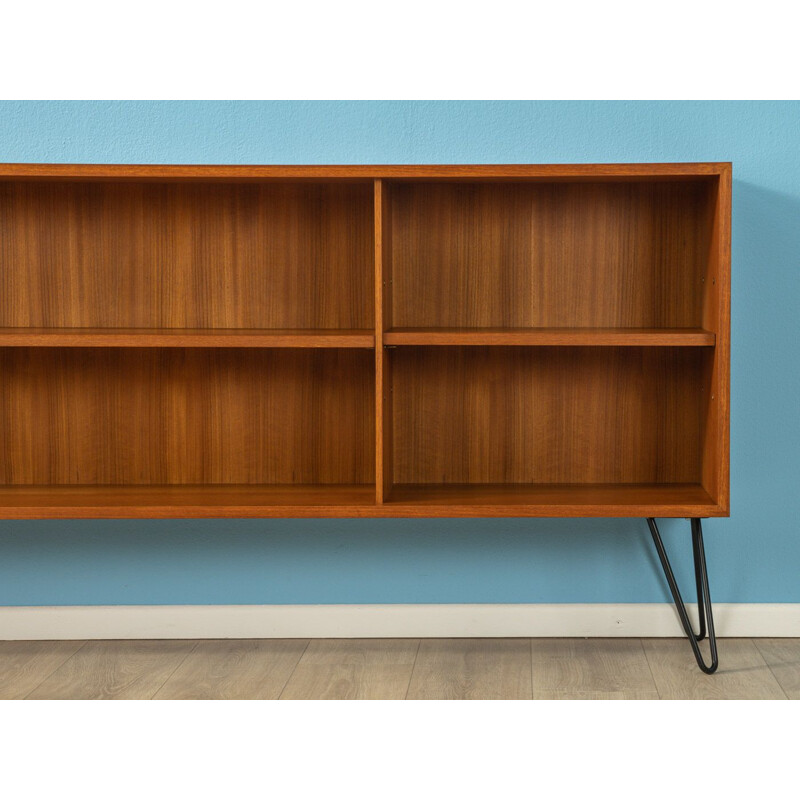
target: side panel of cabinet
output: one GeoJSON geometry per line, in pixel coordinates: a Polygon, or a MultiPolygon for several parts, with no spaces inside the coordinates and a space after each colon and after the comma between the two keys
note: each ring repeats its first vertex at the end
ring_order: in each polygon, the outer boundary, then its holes
{"type": "Polygon", "coordinates": [[[729,488],[730,480],[729,455],[730,419],[730,351],[731,221],[732,175],[729,167],[721,174],[709,208],[711,235],[706,273],[704,279],[703,328],[716,333],[716,347],[707,351],[705,362],[705,379],[701,389],[705,412],[702,483],[705,489],[726,514],[730,506],[729,488]]]}

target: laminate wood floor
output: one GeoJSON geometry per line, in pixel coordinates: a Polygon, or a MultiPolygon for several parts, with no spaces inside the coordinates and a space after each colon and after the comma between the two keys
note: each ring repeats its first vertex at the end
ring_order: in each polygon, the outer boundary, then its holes
{"type": "Polygon", "coordinates": [[[599,699],[800,699],[800,639],[723,639],[718,642],[721,666],[715,676],[706,676],[697,669],[687,642],[681,639],[374,639],[143,641],[0,641],[0,699],[599,699]]]}

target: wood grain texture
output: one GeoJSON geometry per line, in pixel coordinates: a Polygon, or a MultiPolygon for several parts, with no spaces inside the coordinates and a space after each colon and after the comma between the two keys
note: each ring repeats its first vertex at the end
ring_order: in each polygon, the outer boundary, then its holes
{"type": "MultiPolygon", "coordinates": [[[[664,699],[784,699],[798,696],[797,664],[800,659],[800,639],[720,639],[723,664],[714,677],[701,674],[684,638],[658,640],[542,639],[418,640],[311,640],[311,653],[291,692],[306,699],[361,697],[392,698],[421,696],[515,698],[532,695],[522,684],[532,678],[534,699],[653,699],[653,684],[648,682],[641,661],[642,646],[648,647],[648,663],[664,699]],[[533,673],[525,653],[533,651],[533,673]]],[[[184,657],[188,642],[89,642],[8,642],[0,642],[0,685],[5,688],[4,699],[28,695],[44,681],[43,693],[67,699],[127,696],[247,697],[269,696],[292,667],[305,643],[294,640],[202,641],[184,657]]]]}
{"type": "MultiPolygon", "coordinates": [[[[752,699],[757,700],[786,699],[786,696],[751,639],[726,639],[718,640],[720,667],[712,677],[699,671],[692,653],[685,639],[643,639],[644,649],[661,699],[708,699],[752,699]]],[[[700,646],[708,659],[707,642],[700,646]]]]}
{"type": "Polygon", "coordinates": [[[391,220],[389,192],[385,181],[377,180],[375,184],[375,284],[376,289],[375,304],[376,329],[375,333],[376,381],[376,497],[378,505],[383,503],[390,492],[393,481],[392,471],[393,459],[393,440],[392,365],[390,355],[386,347],[386,329],[391,327],[392,270],[391,255],[391,220]]]}
{"type": "Polygon", "coordinates": [[[711,517],[726,515],[699,484],[578,484],[560,485],[506,484],[400,484],[394,486],[385,507],[391,516],[438,517],[711,517]]]}
{"type": "Polygon", "coordinates": [[[729,164],[714,186],[712,197],[713,202],[707,214],[711,235],[704,284],[703,311],[702,325],[717,334],[717,346],[706,354],[706,379],[703,391],[706,419],[703,466],[703,484],[721,507],[727,510],[730,504],[730,385],[731,239],[732,171],[729,164]]]}
{"type": "Polygon", "coordinates": [[[210,347],[229,348],[361,348],[372,349],[376,343],[373,330],[330,330],[268,329],[264,330],[246,329],[173,329],[83,328],[0,328],[0,347],[149,347],[153,348],[174,347],[206,348],[210,347]]]}
{"type": "Polygon", "coordinates": [[[0,700],[12,700],[23,699],[29,694],[84,645],[84,641],[0,641],[0,700]]]}
{"type": "Polygon", "coordinates": [[[579,348],[422,347],[395,349],[393,361],[394,399],[394,478],[397,484],[615,484],[699,483],[701,475],[701,400],[697,390],[702,375],[702,351],[692,348],[579,348]]]}
{"type": "Polygon", "coordinates": [[[350,699],[392,700],[405,698],[419,645],[417,639],[349,639],[345,640],[312,640],[285,687],[280,699],[350,699]]]}
{"type": "Polygon", "coordinates": [[[0,351],[0,483],[7,485],[288,484],[370,484],[374,482],[374,392],[372,352],[359,350],[133,349],[8,348],[0,351]]]}
{"type": "Polygon", "coordinates": [[[75,518],[156,518],[358,517],[365,518],[398,517],[419,518],[442,517],[709,517],[726,515],[699,485],[571,485],[567,486],[497,485],[395,486],[385,504],[376,504],[374,485],[318,485],[84,486],[17,486],[0,488],[0,519],[75,518]]]}
{"type": "Polygon", "coordinates": [[[731,164],[282,166],[0,165],[0,517],[391,516],[720,516],[729,509],[730,269],[731,164]]]}
{"type": "Polygon", "coordinates": [[[392,188],[393,324],[398,327],[700,327],[704,270],[708,254],[709,233],[704,214],[711,202],[709,182],[680,182],[571,184],[399,183],[392,188]]]}
{"type": "Polygon", "coordinates": [[[800,700],[800,639],[764,638],[753,639],[756,647],[785,693],[789,699],[800,700]]]}
{"type": "Polygon", "coordinates": [[[640,180],[656,177],[683,179],[718,176],[731,167],[729,162],[687,162],[681,163],[565,164],[530,165],[526,164],[492,165],[183,165],[41,164],[0,164],[0,177],[24,179],[159,180],[190,181],[254,181],[295,179],[316,180],[336,179],[367,180],[386,178],[518,179],[523,178],[595,180],[601,178],[640,180]]]}
{"type": "Polygon", "coordinates": [[[594,639],[535,639],[531,641],[532,653],[533,699],[658,699],[658,693],[640,639],[594,639]]]}
{"type": "Polygon", "coordinates": [[[96,641],[88,642],[45,680],[29,695],[29,699],[151,699],[169,677],[195,647],[196,642],[188,640],[172,641],[130,641],[96,641]]]}
{"type": "Polygon", "coordinates": [[[52,183],[0,182],[0,327],[243,328],[329,328],[364,329],[373,327],[372,194],[369,185],[295,183],[260,185],[72,182],[52,183]]]}
{"type": "Polygon", "coordinates": [[[308,644],[308,640],[292,639],[268,639],[264,640],[201,640],[155,695],[153,699],[190,700],[277,700],[308,644]]]}
{"type": "Polygon", "coordinates": [[[161,486],[142,485],[120,486],[26,486],[0,487],[0,519],[157,518],[192,518],[213,517],[228,518],[357,517],[381,516],[376,510],[374,485],[217,485],[183,485],[161,486]]]}
{"type": "Polygon", "coordinates": [[[588,701],[598,700],[603,701],[635,701],[639,700],[654,701],[659,699],[656,693],[649,691],[625,690],[627,691],[614,691],[554,692],[534,699],[547,700],[588,701]]]}
{"type": "Polygon", "coordinates": [[[418,328],[405,328],[388,330],[383,337],[387,345],[468,346],[679,346],[714,347],[715,334],[699,328],[678,328],[668,329],[646,328],[418,328]]]}
{"type": "Polygon", "coordinates": [[[426,639],[421,641],[408,693],[408,699],[426,700],[518,700],[531,699],[531,655],[529,639],[426,639]]]}

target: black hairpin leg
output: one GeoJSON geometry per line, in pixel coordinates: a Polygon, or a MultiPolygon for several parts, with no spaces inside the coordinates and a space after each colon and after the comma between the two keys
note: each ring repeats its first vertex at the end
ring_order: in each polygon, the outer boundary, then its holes
{"type": "Polygon", "coordinates": [[[714,673],[718,666],[718,658],[705,556],[702,533],[701,521],[698,517],[691,519],[691,530],[700,623],[700,632],[695,634],[690,621],[661,538],[655,519],[649,517],[647,521],[684,630],[688,638],[700,670],[708,674],[714,673]],[[698,642],[705,638],[708,632],[711,658],[711,665],[706,664],[700,651],[698,642]]]}

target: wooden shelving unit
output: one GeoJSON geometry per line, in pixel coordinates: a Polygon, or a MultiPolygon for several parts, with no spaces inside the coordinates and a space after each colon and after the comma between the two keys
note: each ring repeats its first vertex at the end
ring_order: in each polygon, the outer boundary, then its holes
{"type": "Polygon", "coordinates": [[[716,164],[307,167],[0,165],[0,518],[86,517],[725,516],[729,507],[728,449],[731,165],[716,164]]]}

